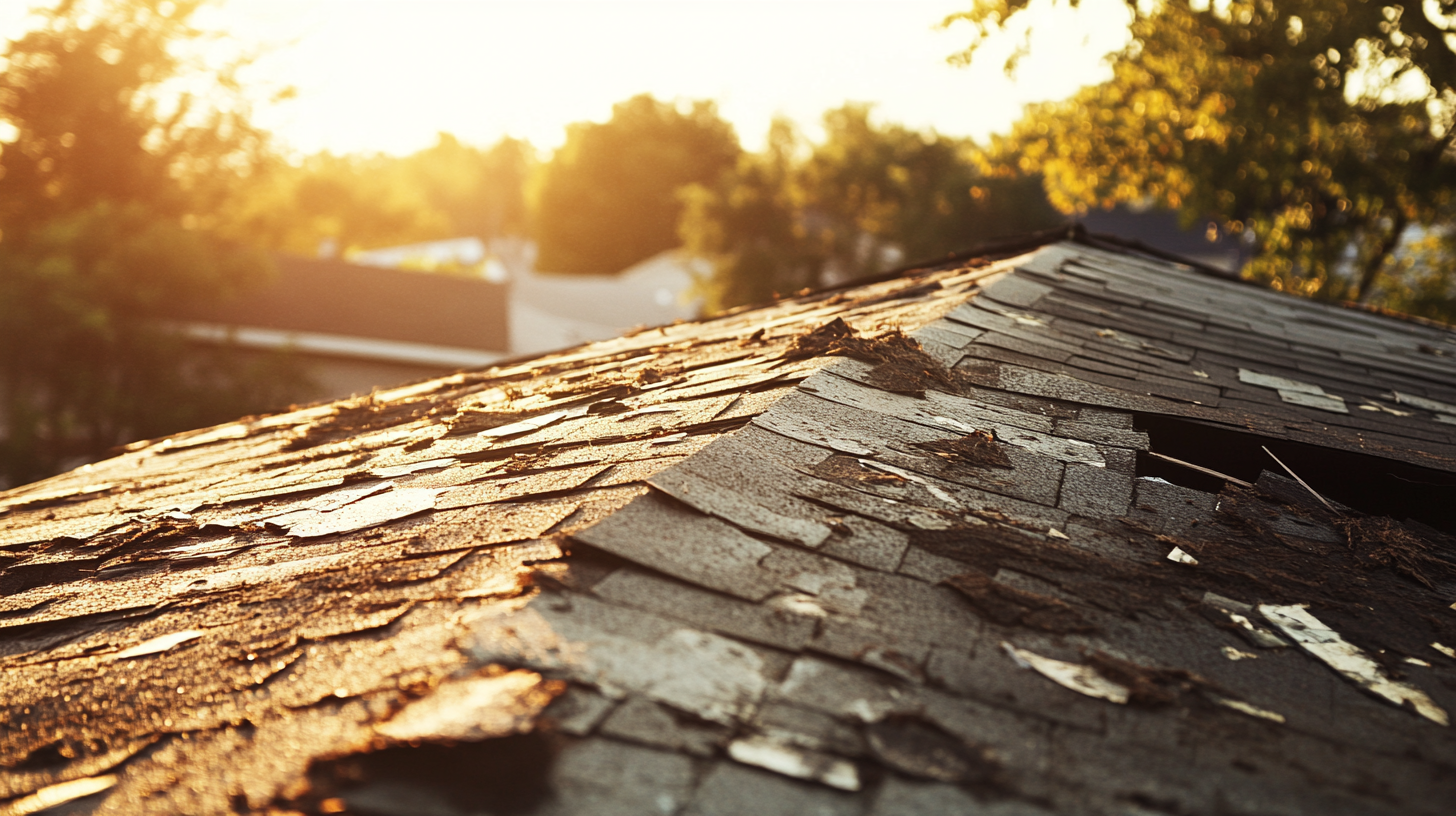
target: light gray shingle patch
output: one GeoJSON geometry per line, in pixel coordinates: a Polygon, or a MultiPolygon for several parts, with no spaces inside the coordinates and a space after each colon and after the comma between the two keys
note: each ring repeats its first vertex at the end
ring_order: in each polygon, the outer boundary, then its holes
{"type": "Polygon", "coordinates": [[[1240,368],[1238,372],[1239,380],[1244,383],[1277,390],[1281,392],[1300,393],[1319,395],[1325,394],[1324,389],[1319,385],[1297,381],[1244,368],[1240,368]]]}
{"type": "Polygon", "coordinates": [[[1405,393],[1398,391],[1393,391],[1392,393],[1396,402],[1429,411],[1439,415],[1456,416],[1456,405],[1436,400],[1405,393]]]}
{"type": "Polygon", "coordinates": [[[1321,393],[1310,393],[1303,391],[1290,391],[1281,389],[1277,392],[1283,401],[1292,404],[1335,413],[1348,414],[1348,409],[1343,398],[1338,396],[1321,393]]]}
{"type": "Polygon", "coordinates": [[[601,522],[574,535],[578,540],[640,564],[654,568],[696,584],[754,601],[764,600],[774,589],[773,577],[760,568],[759,562],[773,551],[768,544],[752,537],[726,522],[707,516],[655,494],[646,494],[601,522]],[[686,539],[694,542],[692,549],[681,546],[686,539]]]}

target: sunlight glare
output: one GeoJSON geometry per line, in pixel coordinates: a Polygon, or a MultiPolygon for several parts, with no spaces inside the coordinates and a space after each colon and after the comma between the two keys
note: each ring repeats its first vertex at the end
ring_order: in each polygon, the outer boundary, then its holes
{"type": "MultiPolygon", "coordinates": [[[[850,101],[875,103],[879,119],[980,139],[1008,128],[1028,102],[1059,98],[1108,75],[1099,58],[1126,41],[1125,7],[1120,0],[1087,0],[1075,14],[1064,6],[1039,16],[1035,49],[1013,81],[1001,73],[1002,53],[1016,45],[1008,36],[987,45],[984,58],[968,69],[950,67],[945,59],[965,46],[966,33],[936,26],[948,14],[965,8],[969,0],[453,0],[234,0],[201,14],[198,23],[230,31],[236,41],[214,46],[230,56],[261,43],[271,47],[242,75],[258,103],[254,121],[297,151],[408,153],[429,146],[441,130],[480,145],[510,134],[547,149],[561,145],[568,122],[608,118],[612,104],[643,92],[665,99],[714,99],[749,149],[760,147],[774,114],[788,115],[813,139],[822,112],[850,101]],[[277,105],[263,104],[288,86],[297,89],[297,98],[277,105]]],[[[0,20],[12,37],[27,2],[0,0],[0,20]]]]}

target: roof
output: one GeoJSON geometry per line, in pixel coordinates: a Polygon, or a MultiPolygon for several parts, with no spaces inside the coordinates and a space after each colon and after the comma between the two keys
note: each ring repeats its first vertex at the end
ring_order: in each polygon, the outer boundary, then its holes
{"type": "Polygon", "coordinates": [[[445,364],[455,364],[455,356],[508,351],[507,285],[477,278],[393,270],[329,259],[315,259],[276,254],[277,276],[263,288],[213,307],[196,307],[171,317],[205,326],[226,326],[302,335],[306,347],[311,338],[321,351],[348,355],[349,340],[366,341],[360,353],[366,356],[382,341],[395,343],[408,360],[433,351],[444,354],[445,364]]]}
{"type": "Polygon", "coordinates": [[[1456,795],[1456,610],[1450,492],[1456,476],[1456,333],[1291,298],[1160,259],[1080,241],[1051,244],[1010,259],[958,263],[347,401],[138,444],[117,458],[1,495],[0,649],[4,662],[0,792],[17,814],[68,801],[95,813],[1162,813],[1442,813],[1456,795]]]}
{"type": "Polygon", "coordinates": [[[511,289],[512,343],[514,352],[535,354],[591,340],[609,339],[635,327],[659,325],[699,317],[703,300],[692,292],[695,276],[706,275],[708,269],[702,261],[695,262],[681,250],[666,250],[614,275],[546,274],[526,267],[513,277],[511,289]]]}
{"type": "Polygon", "coordinates": [[[1077,216],[1077,221],[1090,232],[1116,235],[1123,240],[1134,240],[1235,275],[1252,257],[1253,244],[1240,240],[1253,234],[1232,234],[1220,229],[1216,220],[1204,220],[1189,227],[1184,226],[1176,212],[1159,208],[1132,208],[1125,204],[1120,204],[1109,210],[1094,209],[1077,216]]]}

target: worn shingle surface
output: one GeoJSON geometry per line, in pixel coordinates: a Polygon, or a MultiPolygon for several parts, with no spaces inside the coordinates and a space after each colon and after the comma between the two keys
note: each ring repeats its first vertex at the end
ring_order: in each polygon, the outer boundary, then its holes
{"type": "Polygon", "coordinates": [[[1443,813],[1456,798],[1456,743],[1445,720],[1456,699],[1456,554],[1449,498],[1456,487],[1456,337],[1451,332],[1301,301],[1129,253],[1064,242],[1015,259],[939,270],[636,335],[519,364],[136,446],[119,457],[0,497],[0,649],[4,662],[0,789],[12,812],[183,813],[1167,813],[1443,813]],[[1267,447],[1310,485],[1304,487],[1262,451],[1267,447]]]}

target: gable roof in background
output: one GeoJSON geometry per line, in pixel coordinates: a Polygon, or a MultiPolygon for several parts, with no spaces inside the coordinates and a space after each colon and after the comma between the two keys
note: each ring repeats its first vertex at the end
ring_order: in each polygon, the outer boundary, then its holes
{"type": "Polygon", "coordinates": [[[851,814],[954,813],[1443,813],[1456,796],[1456,745],[1448,720],[1456,700],[1456,333],[1295,299],[1085,238],[938,268],[595,344],[494,369],[142,444],[109,461],[0,495],[0,649],[5,667],[0,790],[14,813],[67,803],[94,812],[851,814]]]}
{"type": "Polygon", "coordinates": [[[1077,217],[1078,223],[1088,231],[1097,234],[1114,235],[1123,240],[1141,243],[1235,276],[1252,257],[1252,245],[1239,240],[1252,234],[1232,235],[1218,228],[1216,222],[1207,221],[1184,228],[1177,213],[1157,208],[1134,208],[1122,203],[1109,210],[1094,209],[1077,217]]]}

